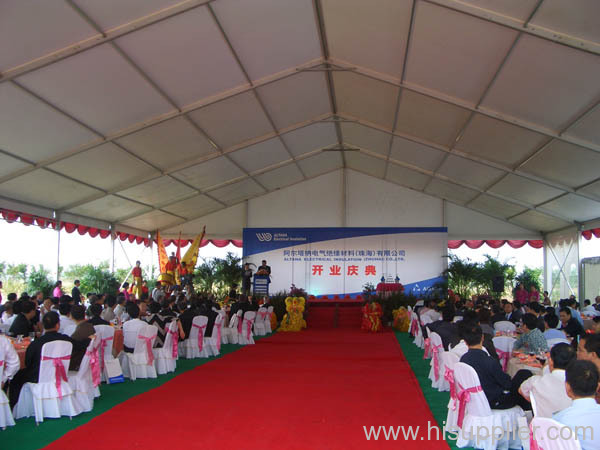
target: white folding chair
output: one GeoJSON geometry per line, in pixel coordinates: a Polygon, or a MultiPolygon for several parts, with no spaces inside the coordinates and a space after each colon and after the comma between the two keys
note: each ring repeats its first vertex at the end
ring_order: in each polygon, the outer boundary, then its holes
{"type": "Polygon", "coordinates": [[[429,378],[432,382],[432,387],[441,392],[449,390],[449,385],[444,376],[444,367],[441,356],[444,351],[443,344],[440,335],[435,332],[429,332],[431,360],[430,364],[431,366],[429,378]]]}
{"type": "Polygon", "coordinates": [[[460,430],[456,444],[458,448],[467,447],[473,447],[486,450],[521,448],[521,441],[519,435],[519,419],[526,416],[519,406],[504,410],[492,410],[482,388],[477,374],[472,367],[464,363],[459,362],[454,365],[454,376],[456,393],[458,400],[458,412],[457,425],[460,430]]]}
{"type": "Polygon", "coordinates": [[[243,311],[239,310],[230,318],[229,326],[223,329],[223,343],[238,344],[239,339],[238,332],[238,325],[241,326],[240,321],[242,321],[242,317],[243,311]]]}
{"type": "Polygon", "coordinates": [[[515,332],[516,330],[516,325],[513,323],[509,321],[499,321],[494,324],[494,329],[495,331],[508,332],[515,332]]]}
{"type": "Polygon", "coordinates": [[[178,355],[178,347],[179,329],[177,320],[173,320],[166,326],[165,331],[166,335],[163,343],[163,347],[159,348],[153,348],[154,357],[156,366],[156,371],[159,376],[170,372],[174,372],[176,368],[176,362],[178,355]]]}
{"type": "Polygon", "coordinates": [[[534,417],[530,425],[530,428],[533,440],[537,442],[539,448],[545,450],[581,450],[581,444],[575,433],[567,427],[570,433],[564,431],[564,425],[550,418],[534,417]],[[564,436],[567,436],[566,440],[564,436]]]}
{"type": "Polygon", "coordinates": [[[218,356],[220,353],[222,335],[222,331],[223,315],[219,314],[216,318],[213,327],[212,332],[210,337],[205,337],[205,342],[206,350],[209,356],[218,356]]]}
{"type": "Polygon", "coordinates": [[[252,336],[252,326],[255,320],[256,316],[256,311],[246,311],[244,315],[241,323],[241,327],[238,325],[238,344],[243,345],[251,345],[256,344],[252,336]]]}
{"type": "Polygon", "coordinates": [[[555,345],[561,343],[563,343],[570,344],[568,340],[565,338],[555,338],[553,339],[549,339],[547,340],[548,348],[550,349],[555,345]]]}
{"type": "Polygon", "coordinates": [[[106,366],[106,362],[110,360],[110,364],[116,364],[111,361],[120,361],[113,357],[113,349],[115,329],[108,325],[95,325],[94,327],[96,335],[99,340],[98,349],[101,367],[101,382],[108,382],[108,378],[106,366]]]}
{"type": "Polygon", "coordinates": [[[446,424],[447,431],[454,431],[458,430],[457,424],[458,414],[457,407],[458,409],[458,400],[456,393],[454,378],[454,366],[459,362],[460,358],[457,354],[449,351],[444,351],[441,356],[443,367],[444,379],[448,382],[450,394],[450,399],[448,405],[448,410],[446,424]]]}
{"type": "Polygon", "coordinates": [[[82,360],[78,371],[69,371],[67,375],[69,384],[79,405],[84,413],[93,410],[94,398],[100,396],[100,392],[98,386],[101,380],[101,372],[99,350],[101,340],[97,337],[90,342],[82,360]]]}
{"type": "Polygon", "coordinates": [[[126,352],[122,352],[119,356],[124,376],[134,381],[138,378],[157,378],[153,349],[152,348],[156,339],[158,331],[157,327],[150,325],[144,325],[139,329],[133,353],[126,352]]]}
{"type": "Polygon", "coordinates": [[[199,315],[193,318],[191,329],[188,338],[179,343],[179,350],[182,357],[186,359],[203,358],[209,357],[208,351],[206,348],[206,339],[204,335],[207,327],[208,317],[199,315]]]}
{"type": "MultiPolygon", "coordinates": [[[[15,424],[13,416],[9,405],[9,401],[2,389],[0,389],[0,428],[4,429],[8,426],[14,426],[15,424]]],[[[4,336],[0,336],[0,339],[7,341],[0,342],[0,363],[0,384],[3,379],[5,366],[7,358],[6,351],[14,351],[12,344],[4,336]]]]}
{"type": "Polygon", "coordinates": [[[60,340],[46,343],[42,348],[39,376],[37,383],[28,382],[23,385],[18,401],[13,410],[14,418],[19,419],[25,417],[35,416],[36,423],[43,422],[45,417],[56,418],[63,416],[73,417],[80,413],[81,409],[67,380],[67,373],[72,351],[72,343],[60,340]]]}
{"type": "Polygon", "coordinates": [[[265,320],[265,329],[267,334],[269,334],[273,332],[271,324],[271,318],[274,313],[274,307],[270,305],[267,309],[268,314],[265,320]]]}
{"type": "Polygon", "coordinates": [[[267,334],[266,331],[265,322],[267,318],[268,314],[268,310],[262,306],[257,312],[256,317],[253,328],[255,336],[263,336],[267,334]]]}
{"type": "Polygon", "coordinates": [[[498,336],[491,339],[493,343],[499,358],[501,364],[504,371],[506,372],[508,362],[511,356],[514,346],[516,339],[509,336],[498,336]]]}

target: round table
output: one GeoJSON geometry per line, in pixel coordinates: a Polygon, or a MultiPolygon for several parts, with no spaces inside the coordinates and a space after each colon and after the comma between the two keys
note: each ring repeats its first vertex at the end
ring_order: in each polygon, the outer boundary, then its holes
{"type": "Polygon", "coordinates": [[[506,373],[512,378],[519,370],[524,369],[530,370],[534,375],[541,375],[543,371],[543,367],[536,366],[532,366],[527,364],[516,357],[511,357],[507,364],[507,368],[506,373]]]}

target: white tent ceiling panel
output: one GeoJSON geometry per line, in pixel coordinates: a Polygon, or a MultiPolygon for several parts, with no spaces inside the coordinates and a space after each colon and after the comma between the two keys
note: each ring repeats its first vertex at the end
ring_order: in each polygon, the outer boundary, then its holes
{"type": "Polygon", "coordinates": [[[400,78],[410,22],[412,2],[408,0],[380,0],[367,2],[360,0],[323,0],[322,5],[328,43],[332,57],[363,67],[368,67],[378,72],[400,78]],[[369,35],[369,39],[364,38],[369,35]]]}
{"type": "Polygon", "coordinates": [[[6,175],[10,174],[14,172],[28,167],[32,167],[32,165],[24,162],[18,159],[8,155],[0,153],[0,178],[6,175]]]}
{"type": "Polygon", "coordinates": [[[596,105],[596,108],[570,127],[564,134],[568,136],[572,136],[576,138],[582,139],[600,146],[600,126],[597,125],[600,123],[600,107],[596,105]]]}
{"type": "Polygon", "coordinates": [[[89,187],[43,169],[37,169],[1,184],[0,185],[0,196],[4,196],[21,201],[34,204],[41,204],[53,209],[59,209],[67,205],[95,195],[100,195],[101,191],[89,187]]]}
{"type": "Polygon", "coordinates": [[[117,142],[144,160],[162,169],[166,169],[216,152],[216,150],[200,131],[199,131],[183,117],[178,117],[147,128],[119,139],[117,142]]]}
{"type": "Polygon", "coordinates": [[[55,2],[24,0],[3,0],[0,13],[0,40],[3,44],[0,51],[0,72],[7,70],[67,46],[72,43],[94,36],[98,33],[77,15],[75,11],[69,7],[66,2],[55,2]]]}
{"type": "Polygon", "coordinates": [[[180,107],[246,83],[244,76],[215,23],[206,7],[201,7],[173,17],[120,38],[116,42],[136,64],[174,100],[180,107]]]}
{"type": "Polygon", "coordinates": [[[401,99],[396,127],[397,131],[402,132],[440,144],[448,146],[453,144],[459,132],[463,128],[471,113],[467,110],[405,89],[401,94],[401,99]]]}
{"type": "Polygon", "coordinates": [[[492,185],[497,181],[506,173],[502,171],[470,160],[451,155],[449,155],[438,170],[439,173],[455,180],[462,180],[467,183],[483,189],[492,185]]]}
{"type": "Polygon", "coordinates": [[[467,207],[475,209],[489,215],[505,219],[525,211],[525,208],[509,202],[484,194],[482,194],[469,203],[467,207]]]}
{"type": "Polygon", "coordinates": [[[391,136],[387,133],[382,132],[372,128],[361,125],[357,123],[340,123],[344,143],[378,153],[387,157],[389,152],[391,136]]]}
{"type": "Polygon", "coordinates": [[[550,139],[545,136],[508,123],[479,114],[476,114],[469,123],[456,145],[457,149],[494,162],[514,167],[550,139]]]}
{"type": "Polygon", "coordinates": [[[307,177],[314,177],[339,168],[343,167],[342,155],[338,152],[322,152],[315,155],[298,161],[298,164],[307,177]]]}
{"type": "Polygon", "coordinates": [[[426,193],[452,201],[461,204],[465,204],[474,198],[478,193],[477,191],[435,178],[433,178],[425,190],[426,193]]]}
{"type": "Polygon", "coordinates": [[[178,218],[170,214],[155,210],[121,222],[125,225],[140,229],[146,231],[152,231],[158,228],[165,227],[171,225],[179,220],[178,218]]]}
{"type": "Polygon", "coordinates": [[[417,2],[416,25],[413,32],[406,75],[407,81],[428,88],[465,100],[473,104],[477,103],[518,33],[514,30],[489,23],[482,20],[425,2],[417,2]],[[479,64],[472,64],[475,60],[479,64]]]}
{"type": "Polygon", "coordinates": [[[595,201],[579,196],[571,194],[568,194],[543,205],[543,208],[556,213],[572,217],[581,222],[594,219],[600,216],[600,202],[595,201]]]}
{"type": "Polygon", "coordinates": [[[386,179],[397,184],[421,191],[425,188],[430,177],[419,172],[415,171],[393,164],[389,164],[387,170],[386,179]]]}
{"type": "Polygon", "coordinates": [[[295,164],[289,164],[264,173],[260,175],[256,176],[256,180],[269,190],[274,190],[302,181],[304,178],[301,172],[295,164]]]}
{"type": "Polygon", "coordinates": [[[318,149],[328,147],[338,142],[334,123],[316,123],[311,125],[297,129],[282,135],[283,139],[290,151],[295,157],[318,149]]]}
{"type": "Polygon", "coordinates": [[[244,176],[244,172],[228,159],[225,157],[218,157],[197,165],[192,166],[177,172],[172,173],[174,177],[199,189],[204,189],[221,184],[239,177],[244,176]]]}
{"type": "MultiPolygon", "coordinates": [[[[39,162],[63,153],[93,140],[98,136],[13,84],[6,82],[0,85],[0,147],[4,150],[34,162],[39,162]]],[[[11,47],[7,44],[2,47],[11,47]]]]}
{"type": "Polygon", "coordinates": [[[274,138],[250,146],[232,153],[230,155],[231,158],[249,172],[253,172],[259,169],[290,159],[290,155],[286,150],[279,138],[274,138]]]}
{"type": "Polygon", "coordinates": [[[347,167],[373,176],[377,178],[383,178],[385,171],[386,161],[381,159],[370,156],[361,152],[346,152],[345,156],[347,167]]]}
{"type": "Polygon", "coordinates": [[[534,9],[539,0],[503,0],[500,2],[496,0],[461,0],[461,3],[466,3],[478,8],[485,9],[491,12],[499,13],[503,15],[517,19],[521,21],[525,21],[534,9]]]}
{"type": "Polygon", "coordinates": [[[257,88],[258,93],[273,121],[278,130],[282,129],[291,125],[313,119],[317,116],[331,112],[327,86],[325,75],[320,72],[302,72],[257,88]]]}
{"type": "Polygon", "coordinates": [[[544,214],[534,210],[530,210],[511,219],[512,222],[530,229],[537,230],[544,232],[564,228],[570,225],[569,222],[544,214]]]}
{"type": "Polygon", "coordinates": [[[383,180],[376,180],[366,175],[349,170],[347,174],[347,226],[373,226],[373,218],[377,218],[377,226],[428,226],[439,227],[443,225],[442,210],[442,201],[438,199],[391,183],[383,180]],[[419,207],[415,208],[418,203],[419,207]]]}
{"type": "Polygon", "coordinates": [[[249,200],[248,205],[248,227],[268,227],[272,226],[289,227],[313,227],[317,226],[330,227],[342,226],[341,216],[343,211],[341,202],[342,192],[341,171],[337,171],[308,180],[304,183],[298,184],[249,200]]]}
{"type": "Polygon", "coordinates": [[[490,217],[475,211],[450,203],[446,203],[445,213],[449,236],[449,239],[489,239],[491,235],[496,239],[541,239],[540,235],[535,228],[523,227],[490,217]]]}
{"type": "Polygon", "coordinates": [[[113,195],[109,195],[101,198],[70,209],[68,211],[75,214],[91,217],[96,217],[111,222],[115,222],[119,220],[133,215],[142,214],[150,210],[150,207],[139,204],[113,195]]]}
{"type": "Polygon", "coordinates": [[[554,129],[560,130],[587,107],[593,98],[597,98],[600,93],[598,82],[600,78],[600,58],[596,55],[574,50],[565,46],[527,35],[522,35],[484,100],[482,106],[554,129]]]}
{"type": "Polygon", "coordinates": [[[221,0],[212,4],[215,13],[233,47],[238,54],[251,79],[256,80],[320,57],[321,53],[312,2],[308,0],[296,0],[292,2],[283,2],[279,0],[255,0],[251,2],[243,0],[221,0]]]}
{"type": "Polygon", "coordinates": [[[583,187],[585,188],[581,188],[581,191],[590,194],[594,195],[599,198],[600,198],[600,181],[597,181],[597,182],[589,184],[590,185],[583,187]]]}
{"type": "Polygon", "coordinates": [[[67,176],[107,190],[110,190],[129,183],[133,180],[140,179],[154,175],[158,176],[160,173],[122,150],[112,143],[107,143],[56,162],[48,167],[67,176]]]}
{"type": "Polygon", "coordinates": [[[221,148],[225,149],[250,139],[270,133],[274,131],[253,92],[245,92],[212,104],[190,113],[189,117],[203,129],[221,148]]]}
{"type": "Polygon", "coordinates": [[[248,178],[217,189],[210,192],[210,195],[225,203],[230,205],[240,201],[248,199],[265,193],[264,189],[257,183],[253,180],[248,178]]]}
{"type": "Polygon", "coordinates": [[[69,113],[93,128],[105,134],[125,128],[130,125],[164,113],[173,108],[137,73],[115,49],[108,44],[104,44],[24,75],[16,79],[22,84],[54,105],[69,113]]]}
{"type": "MultiPolygon", "coordinates": [[[[246,223],[246,206],[243,202],[239,204],[213,213],[212,213],[197,219],[162,230],[160,235],[164,238],[178,238],[180,231],[185,237],[193,238],[201,232],[203,226],[206,226],[206,238],[227,239],[242,239],[242,229],[246,223]]],[[[200,257],[204,251],[200,248],[200,257]]]]}
{"type": "Polygon", "coordinates": [[[200,195],[166,206],[163,209],[168,212],[187,218],[193,218],[213,212],[221,207],[220,203],[204,195],[200,195]]]}
{"type": "Polygon", "coordinates": [[[350,72],[334,72],[333,76],[336,99],[339,111],[343,114],[362,119],[384,127],[391,130],[393,125],[394,116],[399,88],[388,83],[381,82],[371,78],[350,72]]]}
{"type": "Polygon", "coordinates": [[[119,0],[102,0],[100,3],[96,0],[74,0],[74,3],[78,5],[103,31],[105,31],[156,12],[180,2],[182,0],[129,0],[125,1],[119,0]]]}
{"type": "Polygon", "coordinates": [[[101,229],[108,229],[111,223],[99,220],[72,214],[66,212],[60,213],[60,219],[63,221],[82,225],[90,227],[95,227],[101,229]]]}
{"type": "Polygon", "coordinates": [[[531,21],[531,25],[558,31],[565,34],[596,43],[600,42],[600,3],[596,0],[578,0],[576,4],[559,0],[545,0],[531,21]]]}
{"type": "Polygon", "coordinates": [[[397,137],[394,137],[391,151],[390,158],[397,161],[406,163],[428,170],[433,171],[438,168],[447,153],[413,141],[397,137]]]}
{"type": "Polygon", "coordinates": [[[159,206],[167,203],[174,202],[195,193],[194,190],[168,176],[165,176],[143,183],[122,191],[118,194],[131,199],[154,206],[159,206]]]}
{"type": "Polygon", "coordinates": [[[490,192],[498,194],[508,198],[512,198],[534,205],[542,203],[561,194],[563,191],[544,184],[533,181],[523,177],[512,174],[508,175],[490,188],[490,192]]]}
{"type": "Polygon", "coordinates": [[[555,140],[551,143],[541,152],[525,164],[521,170],[573,187],[577,187],[598,178],[600,165],[600,152],[597,152],[564,142],[555,140]]]}

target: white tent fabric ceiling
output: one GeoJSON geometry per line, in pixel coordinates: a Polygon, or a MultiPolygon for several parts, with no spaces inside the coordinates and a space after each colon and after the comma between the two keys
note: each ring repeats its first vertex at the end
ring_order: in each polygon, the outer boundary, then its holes
{"type": "Polygon", "coordinates": [[[170,230],[250,199],[336,170],[347,168],[439,198],[536,232],[548,232],[600,218],[600,3],[596,0],[460,0],[125,0],[4,0],[0,8],[0,110],[0,205],[67,216],[82,223],[111,224],[145,232],[170,230]]]}

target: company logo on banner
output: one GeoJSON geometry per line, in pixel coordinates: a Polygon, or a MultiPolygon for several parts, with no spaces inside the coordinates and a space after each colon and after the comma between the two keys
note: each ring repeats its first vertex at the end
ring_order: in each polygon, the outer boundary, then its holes
{"type": "Polygon", "coordinates": [[[354,295],[361,293],[365,284],[370,283],[376,286],[382,280],[393,283],[397,278],[405,287],[405,291],[418,295],[425,292],[435,283],[442,280],[441,274],[445,268],[447,248],[447,228],[249,228],[244,230],[243,249],[244,261],[259,265],[263,259],[271,266],[271,285],[269,291],[273,293],[289,289],[292,284],[305,289],[310,295],[354,295]]]}

